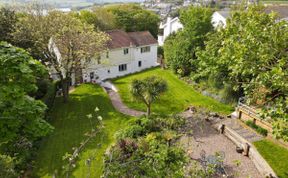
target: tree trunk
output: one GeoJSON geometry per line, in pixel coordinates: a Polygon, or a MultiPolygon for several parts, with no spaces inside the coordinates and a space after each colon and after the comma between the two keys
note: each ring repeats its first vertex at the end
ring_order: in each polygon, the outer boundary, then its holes
{"type": "Polygon", "coordinates": [[[147,106],[147,116],[150,116],[151,112],[151,105],[149,103],[147,106]]]}
{"type": "Polygon", "coordinates": [[[63,99],[64,103],[67,103],[68,102],[69,94],[69,80],[66,78],[62,80],[62,87],[63,99]]]}

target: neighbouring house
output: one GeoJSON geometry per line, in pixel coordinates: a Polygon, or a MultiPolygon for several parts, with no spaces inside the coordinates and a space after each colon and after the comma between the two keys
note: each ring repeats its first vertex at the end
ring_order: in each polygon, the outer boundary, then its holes
{"type": "Polygon", "coordinates": [[[165,24],[161,23],[159,28],[161,29],[159,30],[163,30],[163,35],[159,35],[158,38],[158,42],[161,47],[163,45],[166,38],[171,34],[178,31],[179,30],[183,29],[183,25],[181,23],[179,18],[177,17],[173,18],[173,19],[170,17],[168,17],[166,22],[165,24]]]}
{"type": "Polygon", "coordinates": [[[224,27],[226,26],[226,22],[227,18],[229,18],[231,14],[230,10],[228,9],[220,11],[215,11],[212,16],[212,21],[211,19],[212,24],[214,27],[215,28],[224,27]]]}
{"type": "MultiPolygon", "coordinates": [[[[218,11],[214,12],[212,16],[212,20],[211,20],[214,27],[215,28],[224,27],[225,29],[227,19],[231,17],[231,11],[228,9],[220,11],[218,11]]],[[[288,6],[286,5],[271,5],[264,7],[264,12],[268,14],[274,12],[272,13],[276,13],[278,15],[278,19],[277,21],[285,20],[288,21],[288,6]]]]}
{"type": "Polygon", "coordinates": [[[108,50],[100,55],[97,59],[92,60],[82,71],[83,78],[83,82],[97,82],[103,80],[117,77],[122,76],[133,73],[149,68],[160,65],[157,62],[157,51],[158,43],[156,39],[147,31],[139,32],[125,32],[121,30],[112,30],[107,32],[111,39],[108,44],[108,50]]]}

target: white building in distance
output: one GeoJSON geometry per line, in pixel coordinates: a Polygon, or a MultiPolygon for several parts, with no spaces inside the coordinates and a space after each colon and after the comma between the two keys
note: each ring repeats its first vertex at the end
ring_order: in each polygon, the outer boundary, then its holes
{"type": "Polygon", "coordinates": [[[230,10],[223,10],[221,11],[217,11],[213,13],[212,18],[212,24],[214,27],[215,28],[224,27],[226,26],[226,22],[227,18],[229,18],[231,14],[230,15],[230,10]]]}
{"type": "Polygon", "coordinates": [[[162,29],[163,29],[163,35],[159,35],[158,38],[158,43],[161,47],[163,45],[165,40],[168,36],[174,32],[176,32],[181,29],[183,29],[183,25],[181,23],[179,18],[177,17],[173,18],[173,19],[170,17],[168,17],[166,23],[164,24],[161,23],[159,28],[162,29]]]}

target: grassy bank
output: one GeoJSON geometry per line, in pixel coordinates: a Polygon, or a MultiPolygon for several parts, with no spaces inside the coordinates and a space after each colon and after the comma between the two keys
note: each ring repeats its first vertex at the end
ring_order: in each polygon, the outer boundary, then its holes
{"type": "Polygon", "coordinates": [[[272,168],[278,176],[280,178],[287,178],[288,176],[288,149],[287,149],[272,142],[268,140],[260,140],[262,141],[255,142],[253,143],[259,152],[272,168]]]}
{"type": "Polygon", "coordinates": [[[54,133],[42,142],[38,156],[35,163],[36,167],[32,173],[37,177],[51,177],[55,172],[59,173],[63,164],[62,158],[66,152],[71,153],[73,152],[72,148],[79,145],[85,138],[84,134],[92,129],[90,123],[86,116],[87,114],[94,113],[95,106],[100,109],[99,114],[102,116],[105,127],[103,134],[99,135],[88,144],[80,155],[79,160],[73,174],[74,177],[87,177],[88,173],[92,177],[100,177],[103,169],[103,155],[108,146],[114,141],[114,136],[115,132],[124,127],[129,119],[128,117],[116,112],[113,107],[106,93],[99,86],[93,85],[85,84],[76,88],[74,92],[70,96],[70,101],[66,104],[62,103],[62,98],[57,98],[54,108],[51,111],[50,117],[52,118],[51,124],[55,127],[54,133]],[[91,159],[91,169],[86,164],[86,160],[91,159]]]}
{"type": "Polygon", "coordinates": [[[119,90],[119,92],[124,103],[130,107],[135,109],[145,111],[145,107],[143,103],[137,102],[134,101],[130,92],[130,85],[132,80],[135,79],[145,78],[145,77],[154,75],[162,78],[167,81],[168,85],[168,90],[156,103],[152,104],[152,112],[169,114],[170,113],[175,113],[183,111],[186,108],[191,105],[199,107],[205,108],[210,111],[217,112],[224,114],[229,114],[233,109],[232,107],[219,102],[209,97],[203,95],[181,80],[174,74],[171,71],[158,68],[153,68],[155,69],[150,69],[140,73],[134,74],[117,79],[113,81],[119,90]]]}

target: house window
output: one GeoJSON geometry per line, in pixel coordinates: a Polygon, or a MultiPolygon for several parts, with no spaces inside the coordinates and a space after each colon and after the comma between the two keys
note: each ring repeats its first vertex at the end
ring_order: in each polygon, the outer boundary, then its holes
{"type": "Polygon", "coordinates": [[[107,50],[106,54],[106,58],[109,58],[109,52],[107,50]]]}
{"type": "Polygon", "coordinates": [[[119,71],[126,71],[127,69],[127,64],[123,64],[119,65],[119,71]]]}
{"type": "Polygon", "coordinates": [[[147,47],[142,47],[141,49],[141,53],[151,52],[150,51],[150,46],[145,46],[147,47]]]}
{"type": "Polygon", "coordinates": [[[94,72],[90,72],[90,79],[92,80],[94,77],[94,72]]]}
{"type": "Polygon", "coordinates": [[[141,67],[142,65],[142,61],[138,61],[138,67],[141,67]]]}
{"type": "Polygon", "coordinates": [[[128,54],[129,53],[129,49],[127,48],[126,48],[122,51],[124,51],[124,55],[128,54]]]}

